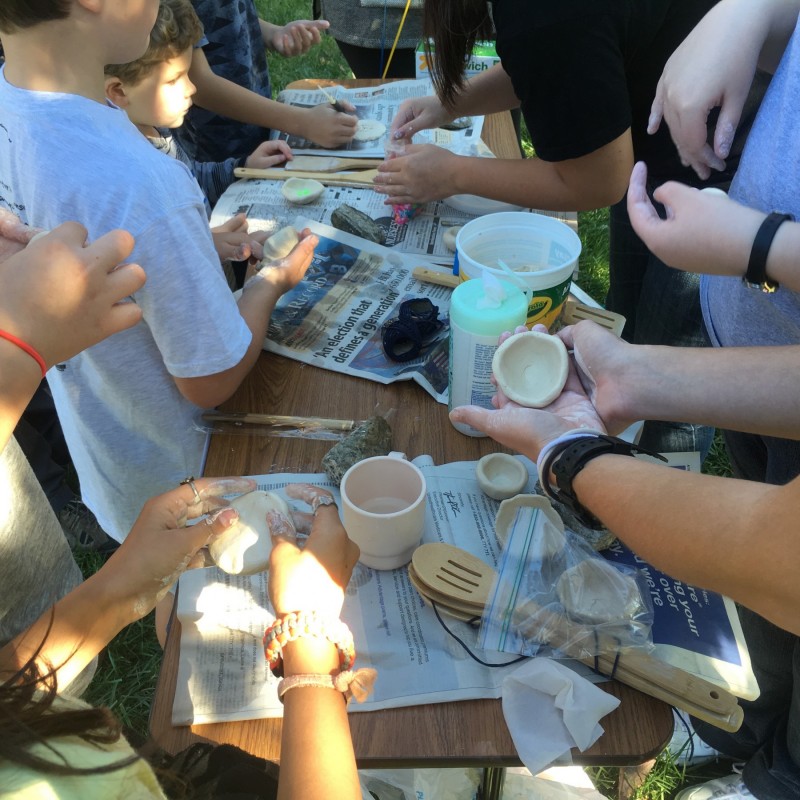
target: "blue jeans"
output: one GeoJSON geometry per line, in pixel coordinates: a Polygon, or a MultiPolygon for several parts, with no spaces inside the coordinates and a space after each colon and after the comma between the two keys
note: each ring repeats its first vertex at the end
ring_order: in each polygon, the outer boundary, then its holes
{"type": "MultiPolygon", "coordinates": [[[[704,330],[699,298],[699,276],[670,268],[652,254],[631,227],[625,199],[610,209],[610,285],[605,307],[626,317],[623,339],[636,344],[683,346],[710,346],[704,330]]],[[[713,427],[675,422],[647,421],[639,443],[644,447],[659,452],[699,451],[703,460],[708,453],[713,439],[713,427]]]]}
{"type": "MultiPolygon", "coordinates": [[[[762,694],[755,701],[740,701],[744,711],[744,723],[737,733],[727,733],[698,720],[692,720],[696,730],[703,740],[730,757],[744,761],[743,780],[751,792],[760,800],[796,800],[800,795],[800,638],[772,624],[754,612],[740,606],[739,614],[754,671],[762,694]]],[[[781,485],[800,475],[800,442],[725,431],[725,441],[734,474],[738,478],[781,485]]]]}

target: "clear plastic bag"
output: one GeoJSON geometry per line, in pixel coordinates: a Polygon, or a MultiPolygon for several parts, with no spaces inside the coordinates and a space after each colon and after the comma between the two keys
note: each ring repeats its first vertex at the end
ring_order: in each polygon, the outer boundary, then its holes
{"type": "Polygon", "coordinates": [[[537,505],[519,507],[508,529],[499,571],[483,616],[479,641],[480,647],[529,655],[564,655],[583,660],[602,656],[613,658],[620,650],[634,646],[652,649],[651,631],[653,610],[644,575],[635,568],[612,564],[591,548],[582,538],[565,528],[551,507],[543,507],[543,498],[537,498],[537,505]]]}

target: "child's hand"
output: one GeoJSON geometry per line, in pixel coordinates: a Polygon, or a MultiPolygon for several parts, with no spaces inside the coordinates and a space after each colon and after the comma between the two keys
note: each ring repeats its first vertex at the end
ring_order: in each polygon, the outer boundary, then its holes
{"type": "Polygon", "coordinates": [[[251,258],[259,261],[263,256],[263,243],[267,237],[267,233],[263,231],[249,233],[245,214],[238,214],[219,226],[211,229],[214,244],[221,261],[243,261],[251,258]]]}
{"type": "Polygon", "coordinates": [[[352,114],[336,111],[331,103],[324,103],[305,110],[307,120],[302,134],[306,139],[326,148],[335,148],[346,144],[352,140],[356,132],[357,118],[352,114]]]}
{"type": "Polygon", "coordinates": [[[318,242],[318,237],[312,234],[306,227],[299,235],[300,241],[286,257],[280,260],[267,263],[251,276],[249,269],[244,287],[245,291],[257,282],[263,281],[278,290],[279,296],[292,289],[302,280],[312,261],[315,248],[318,242]]]}
{"type": "Polygon", "coordinates": [[[285,141],[279,140],[266,141],[259,145],[245,161],[245,167],[257,169],[267,169],[283,163],[293,158],[291,149],[285,141]]]}
{"type": "Polygon", "coordinates": [[[319,44],[321,40],[320,32],[326,30],[329,26],[329,22],[325,20],[296,20],[281,27],[267,23],[262,23],[262,35],[267,49],[273,50],[283,56],[290,57],[304,54],[313,46],[319,44]]]}

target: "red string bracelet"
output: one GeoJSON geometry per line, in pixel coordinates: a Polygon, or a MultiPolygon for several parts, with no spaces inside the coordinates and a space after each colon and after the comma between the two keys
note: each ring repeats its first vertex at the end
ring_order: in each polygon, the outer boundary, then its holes
{"type": "Polygon", "coordinates": [[[4,330],[0,329],[0,338],[7,340],[22,350],[34,359],[40,367],[43,379],[46,376],[47,368],[45,361],[36,349],[19,338],[4,330]]]}

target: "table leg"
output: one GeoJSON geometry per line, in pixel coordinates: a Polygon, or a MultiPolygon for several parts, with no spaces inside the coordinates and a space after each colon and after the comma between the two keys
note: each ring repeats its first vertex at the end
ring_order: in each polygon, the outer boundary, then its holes
{"type": "Polygon", "coordinates": [[[639,765],[631,767],[622,767],[619,769],[618,792],[618,800],[629,800],[641,786],[655,764],[655,759],[652,759],[639,765]]]}
{"type": "Polygon", "coordinates": [[[480,800],[500,800],[502,795],[502,790],[506,773],[505,767],[485,767],[483,771],[483,777],[479,796],[480,800]]]}

